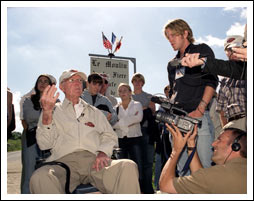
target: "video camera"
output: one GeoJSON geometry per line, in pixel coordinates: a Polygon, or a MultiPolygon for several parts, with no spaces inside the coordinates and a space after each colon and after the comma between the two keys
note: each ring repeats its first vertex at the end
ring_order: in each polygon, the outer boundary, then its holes
{"type": "Polygon", "coordinates": [[[155,113],[155,117],[156,121],[171,124],[173,123],[178,127],[181,132],[186,133],[190,131],[192,132],[194,128],[195,124],[198,124],[199,129],[200,128],[202,124],[202,121],[198,119],[190,117],[187,112],[174,106],[170,102],[168,99],[162,97],[152,96],[151,101],[155,103],[160,104],[161,106],[165,111],[166,112],[158,111],[155,113]]]}

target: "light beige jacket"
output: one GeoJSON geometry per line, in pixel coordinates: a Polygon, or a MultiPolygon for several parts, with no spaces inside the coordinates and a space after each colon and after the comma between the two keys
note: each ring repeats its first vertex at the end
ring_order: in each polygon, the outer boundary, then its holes
{"type": "Polygon", "coordinates": [[[41,115],[38,124],[36,136],[37,142],[41,150],[51,149],[51,155],[46,161],[51,161],[56,160],[70,153],[77,151],[86,150],[97,155],[98,152],[101,151],[105,153],[110,157],[112,154],[113,148],[117,143],[117,136],[108,122],[105,116],[101,111],[82,100],[80,101],[83,105],[83,111],[79,118],[76,118],[76,114],[72,102],[65,98],[63,103],[57,103],[53,112],[53,119],[50,125],[42,125],[42,113],[41,115]]]}

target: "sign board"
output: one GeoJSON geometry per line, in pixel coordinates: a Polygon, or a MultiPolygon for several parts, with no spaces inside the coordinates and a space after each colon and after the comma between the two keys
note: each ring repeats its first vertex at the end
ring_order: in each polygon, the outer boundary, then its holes
{"type": "Polygon", "coordinates": [[[94,57],[90,57],[90,73],[96,72],[99,73],[105,73],[110,76],[109,77],[109,87],[110,93],[112,96],[119,97],[117,91],[118,85],[123,82],[129,84],[129,64],[128,60],[122,60],[106,58],[94,57]]]}

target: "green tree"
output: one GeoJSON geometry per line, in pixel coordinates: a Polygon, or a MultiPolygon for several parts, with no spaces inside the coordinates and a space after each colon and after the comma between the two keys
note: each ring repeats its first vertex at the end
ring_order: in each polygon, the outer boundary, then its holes
{"type": "Polygon", "coordinates": [[[12,137],[8,140],[7,145],[7,149],[8,153],[10,151],[16,151],[21,150],[21,133],[19,132],[13,132],[12,135],[12,137]]]}

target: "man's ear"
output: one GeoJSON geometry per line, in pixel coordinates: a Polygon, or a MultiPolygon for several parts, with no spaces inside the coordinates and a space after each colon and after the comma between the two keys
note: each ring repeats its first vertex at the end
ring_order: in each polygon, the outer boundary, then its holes
{"type": "Polygon", "coordinates": [[[60,83],[59,86],[59,87],[64,93],[64,83],[60,83]]]}
{"type": "Polygon", "coordinates": [[[188,34],[189,34],[187,30],[185,30],[183,35],[186,40],[188,36],[188,34]]]}

